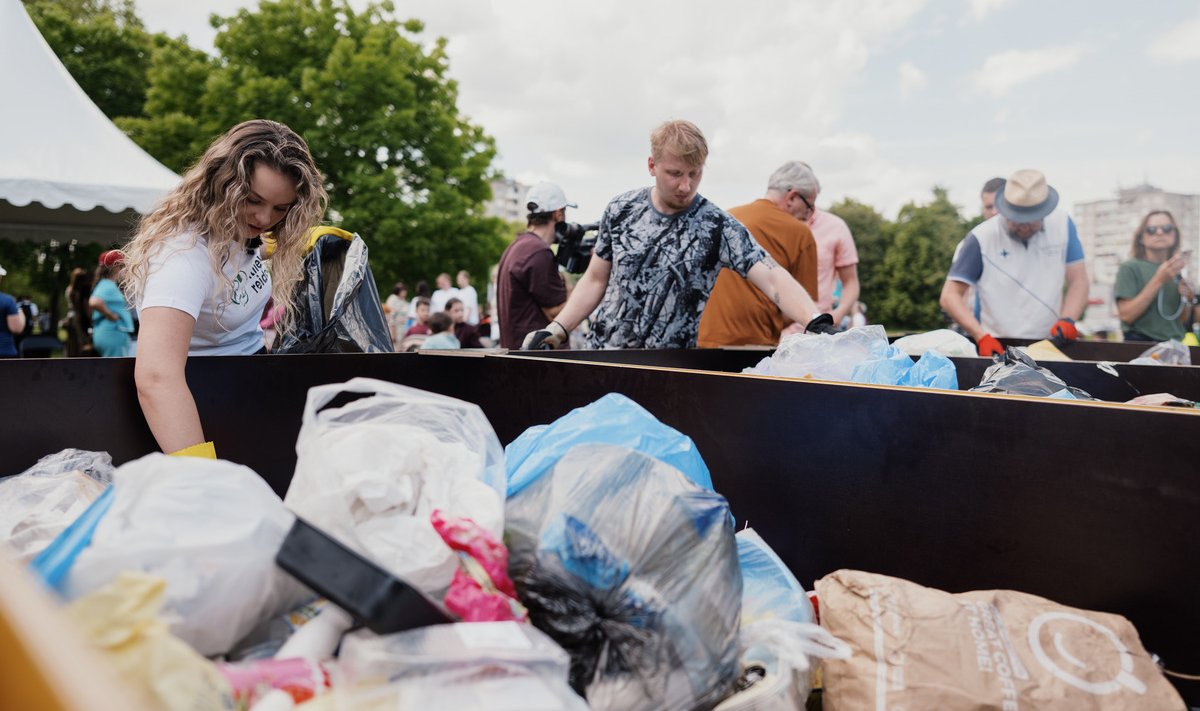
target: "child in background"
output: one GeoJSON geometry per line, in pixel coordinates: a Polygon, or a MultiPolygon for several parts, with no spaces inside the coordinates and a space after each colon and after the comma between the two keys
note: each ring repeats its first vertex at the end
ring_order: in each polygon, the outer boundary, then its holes
{"type": "Polygon", "coordinates": [[[452,318],[445,312],[433,313],[429,318],[428,323],[431,333],[420,347],[421,350],[460,349],[460,343],[450,330],[453,324],[452,318]]]}

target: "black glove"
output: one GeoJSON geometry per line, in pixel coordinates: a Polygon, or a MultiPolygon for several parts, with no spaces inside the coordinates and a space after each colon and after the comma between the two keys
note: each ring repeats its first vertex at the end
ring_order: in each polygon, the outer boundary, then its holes
{"type": "Polygon", "coordinates": [[[805,332],[815,334],[834,334],[839,332],[835,325],[831,314],[827,313],[822,313],[812,319],[805,327],[805,332]]]}
{"type": "Polygon", "coordinates": [[[531,332],[526,335],[521,346],[521,350],[553,350],[567,340],[568,334],[565,328],[556,321],[551,321],[546,328],[531,332]]]}

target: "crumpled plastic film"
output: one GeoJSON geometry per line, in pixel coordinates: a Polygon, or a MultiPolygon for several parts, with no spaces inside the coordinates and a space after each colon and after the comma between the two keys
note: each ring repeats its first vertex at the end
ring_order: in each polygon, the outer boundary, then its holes
{"type": "Polygon", "coordinates": [[[391,338],[368,259],[367,244],[356,234],[350,242],[337,235],[330,234],[319,237],[312,251],[305,259],[303,281],[295,292],[297,323],[293,332],[281,338],[277,353],[392,352],[391,338]]]}
{"type": "Polygon", "coordinates": [[[6,542],[20,560],[29,560],[39,553],[90,505],[110,485],[113,468],[110,456],[105,452],[67,449],[43,458],[23,473],[0,480],[0,542],[6,542]]]}

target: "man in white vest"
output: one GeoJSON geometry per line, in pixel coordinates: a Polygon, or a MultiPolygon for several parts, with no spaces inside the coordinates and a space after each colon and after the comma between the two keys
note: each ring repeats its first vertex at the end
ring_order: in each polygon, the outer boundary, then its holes
{"type": "Polygon", "coordinates": [[[943,309],[976,343],[981,357],[1003,353],[1002,338],[1035,339],[1053,337],[1072,342],[1079,336],[1074,321],[1081,317],[1087,301],[1088,283],[1082,247],[1075,224],[1065,209],[1058,208],[1059,197],[1039,170],[1019,170],[1006,180],[1003,188],[996,194],[995,205],[998,213],[975,227],[964,240],[951,267],[939,300],[943,309]],[[979,302],[978,319],[963,299],[969,287],[975,287],[979,302]]]}

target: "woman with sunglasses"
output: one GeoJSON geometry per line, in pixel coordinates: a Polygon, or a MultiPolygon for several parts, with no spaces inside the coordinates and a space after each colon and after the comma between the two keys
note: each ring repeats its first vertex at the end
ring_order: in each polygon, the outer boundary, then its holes
{"type": "Polygon", "coordinates": [[[1191,258],[1191,252],[1179,252],[1180,233],[1172,215],[1166,211],[1152,211],[1143,219],[1134,236],[1130,259],[1120,264],[1114,289],[1119,317],[1123,325],[1125,341],[1159,342],[1171,339],[1182,339],[1195,316],[1196,300],[1194,290],[1181,275],[1191,258]]]}

